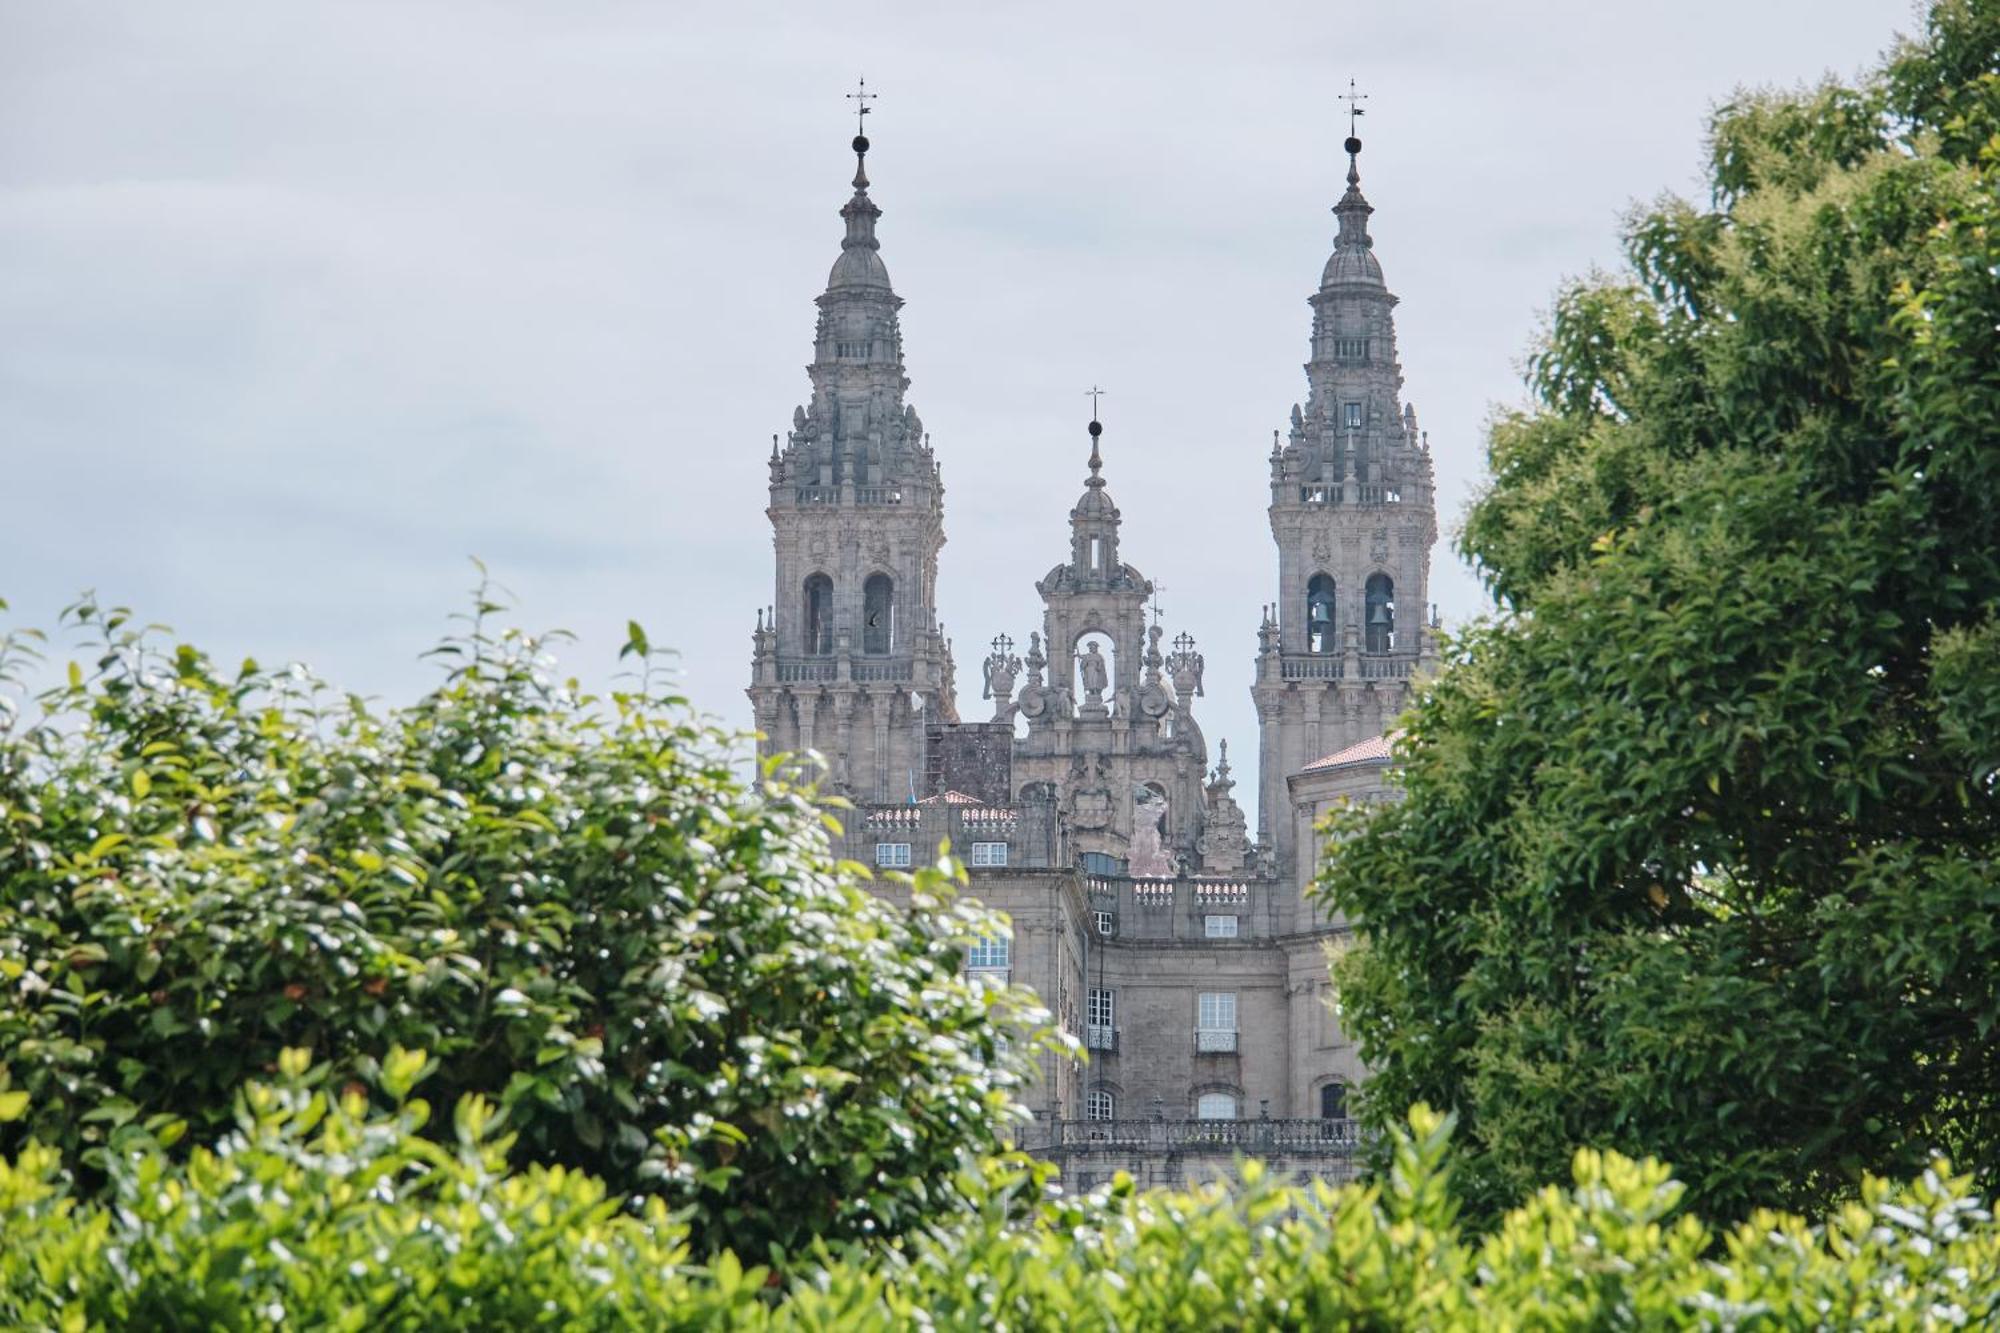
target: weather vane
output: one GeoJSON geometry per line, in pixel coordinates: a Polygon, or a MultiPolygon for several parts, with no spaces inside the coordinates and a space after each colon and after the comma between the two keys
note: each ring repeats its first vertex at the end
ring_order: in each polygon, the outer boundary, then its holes
{"type": "Polygon", "coordinates": [[[1094,385],[1086,393],[1092,400],[1092,414],[1093,420],[1097,420],[1099,413],[1099,399],[1106,391],[1094,385]]]}
{"type": "Polygon", "coordinates": [[[1369,95],[1357,93],[1355,80],[1350,77],[1350,92],[1339,99],[1348,102],[1350,119],[1349,138],[1356,137],[1356,132],[1358,119],[1365,114],[1365,109],[1358,105],[1360,101],[1367,100],[1369,95]]]}
{"type": "Polygon", "coordinates": [[[1153,587],[1153,595],[1149,609],[1155,627],[1160,625],[1163,613],[1159,600],[1159,594],[1166,590],[1166,585],[1162,583],[1155,583],[1153,587]]]}
{"type": "Polygon", "coordinates": [[[878,95],[866,92],[865,77],[858,79],[858,91],[844,95],[847,99],[857,103],[857,134],[862,134],[865,130],[865,116],[870,113],[869,101],[876,100],[878,95]]]}

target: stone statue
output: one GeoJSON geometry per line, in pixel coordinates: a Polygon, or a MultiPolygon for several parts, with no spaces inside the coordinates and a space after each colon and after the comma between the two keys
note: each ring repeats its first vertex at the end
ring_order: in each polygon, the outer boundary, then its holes
{"type": "Polygon", "coordinates": [[[1026,684],[1022,687],[1017,707],[1022,716],[1032,724],[1041,721],[1050,710],[1049,692],[1043,682],[1043,672],[1046,665],[1046,658],[1042,651],[1040,633],[1031,631],[1029,650],[1024,661],[1027,677],[1026,684]]]}
{"type": "Polygon", "coordinates": [[[1128,858],[1128,872],[1135,876],[1162,878],[1174,876],[1177,868],[1168,842],[1170,805],[1167,796],[1150,784],[1140,783],[1132,787],[1133,815],[1128,858]]]}
{"type": "Polygon", "coordinates": [[[1100,651],[1096,639],[1088,643],[1085,653],[1078,660],[1081,679],[1088,703],[1099,704],[1108,683],[1108,675],[1105,658],[1100,651]]]}
{"type": "Polygon", "coordinates": [[[991,654],[985,659],[983,697],[995,700],[994,721],[1005,721],[1014,711],[1013,693],[1017,675],[1022,667],[1022,659],[1011,652],[1013,643],[1006,635],[1000,635],[993,640],[991,654]]]}

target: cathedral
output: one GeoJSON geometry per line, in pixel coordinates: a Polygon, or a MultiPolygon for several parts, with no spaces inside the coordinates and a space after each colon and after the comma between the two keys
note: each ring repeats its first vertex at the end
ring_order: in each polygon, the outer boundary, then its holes
{"type": "Polygon", "coordinates": [[[1023,644],[1000,631],[979,666],[980,705],[961,714],[951,645],[939,629],[938,564],[945,531],[942,461],[908,396],[897,297],[882,257],[866,166],[869,140],[860,135],[840,249],[818,304],[808,399],[771,447],[768,502],[775,558],[775,600],[757,616],[749,692],[763,755],[816,752],[826,764],[821,786],[849,800],[839,852],[888,872],[928,861],[945,839],[969,868],[974,895],[1008,914],[1013,930],[969,950],[968,970],[1032,988],[1090,1058],[1045,1057],[1020,1146],[1057,1161],[1082,1186],[1122,1168],[1148,1185],[1214,1176],[1245,1154],[1302,1176],[1340,1178],[1353,1169],[1347,1090],[1364,1074],[1331,1000],[1327,958],[1347,932],[1306,897],[1318,854],[1317,822],[1336,803],[1387,799],[1388,729],[1435,656],[1435,623],[1423,615],[1436,524],[1431,456],[1412,407],[1403,402],[1391,295],[1375,253],[1359,173],[1360,140],[1352,136],[1333,246],[1312,296],[1306,392],[1267,454],[1276,597],[1245,632],[1259,726],[1254,837],[1223,742],[1212,753],[1197,716],[1210,674],[1195,641],[1148,616],[1153,584],[1127,556],[1093,413],[1068,545],[1036,584],[1045,612],[1023,644]]]}

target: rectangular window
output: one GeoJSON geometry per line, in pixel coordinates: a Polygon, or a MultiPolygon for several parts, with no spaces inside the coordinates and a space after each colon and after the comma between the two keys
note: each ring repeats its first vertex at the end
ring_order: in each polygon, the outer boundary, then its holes
{"type": "Polygon", "coordinates": [[[1237,1015],[1237,994],[1232,992],[1216,993],[1203,992],[1198,995],[1198,1028],[1205,1031],[1235,1031],[1237,1015]]]}
{"type": "Polygon", "coordinates": [[[1090,568],[1099,570],[1102,566],[1102,538],[1092,537],[1090,541],[1090,568]]]}
{"type": "Polygon", "coordinates": [[[1094,913],[1096,930],[1099,935],[1106,938],[1114,937],[1116,933],[1116,916],[1114,912],[1097,908],[1094,913]]]}
{"type": "Polygon", "coordinates": [[[906,842],[893,843],[882,842],[875,844],[876,866],[886,868],[909,868],[912,863],[911,851],[912,845],[906,842]]]}
{"type": "Polygon", "coordinates": [[[1349,402],[1344,405],[1345,423],[1346,428],[1351,431],[1360,429],[1362,425],[1362,405],[1358,402],[1349,402]]]}
{"type": "Polygon", "coordinates": [[[1088,992],[1087,1009],[1087,1021],[1091,1026],[1102,1027],[1115,1026],[1115,992],[1109,988],[1091,987],[1088,992]]]}
{"type": "Polygon", "coordinates": [[[970,865],[974,867],[1005,867],[1008,863],[1009,844],[1005,842],[974,842],[971,846],[970,865]]]}
{"type": "Polygon", "coordinates": [[[1115,1103],[1113,1094],[1106,1090],[1095,1089],[1088,1094],[1086,1100],[1086,1118],[1093,1121],[1108,1121],[1114,1118],[1115,1103]]]}
{"type": "Polygon", "coordinates": [[[1236,915],[1216,914],[1207,914],[1204,918],[1204,933],[1207,938],[1215,939],[1236,938],[1239,932],[1239,919],[1236,915]]]}
{"type": "Polygon", "coordinates": [[[971,969],[1004,969],[1010,967],[1010,942],[1005,936],[995,937],[980,937],[967,952],[967,967],[971,969]]]}

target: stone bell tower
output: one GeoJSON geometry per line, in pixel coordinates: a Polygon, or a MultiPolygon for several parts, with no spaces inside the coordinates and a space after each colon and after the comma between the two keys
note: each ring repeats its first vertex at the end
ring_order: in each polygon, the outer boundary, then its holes
{"type": "Polygon", "coordinates": [[[760,755],[814,750],[826,757],[829,786],[862,802],[907,801],[923,779],[925,724],[956,719],[950,651],[935,614],[938,555],[944,543],[941,476],[921,422],[909,404],[898,316],[903,301],[893,292],[874,229],[882,211],[869,198],[865,164],[869,140],[857,134],[853,195],[840,211],[846,231],[819,306],[808,403],[796,409],[783,445],[773,436],[767,514],[773,524],[775,601],[757,617],[750,696],[760,734],[760,755]]]}
{"type": "Polygon", "coordinates": [[[1277,853],[1281,876],[1301,884],[1313,868],[1298,865],[1297,832],[1287,806],[1286,778],[1316,760],[1364,738],[1381,735],[1406,703],[1411,679],[1434,655],[1433,625],[1426,614],[1430,554],[1437,535],[1431,456],[1412,407],[1403,404],[1393,311],[1398,299],[1387,289],[1367,226],[1373,209],[1360,192],[1358,161],[1362,141],[1349,135],[1347,189],[1335,208],[1338,234],[1314,296],[1307,399],[1291,409],[1289,435],[1272,434],[1269,516],[1278,554],[1278,602],[1264,611],[1253,689],[1261,730],[1260,799],[1261,833],[1277,853]]]}

